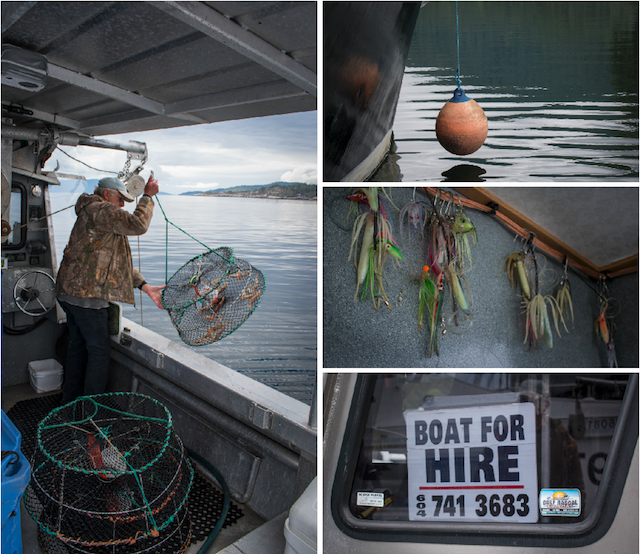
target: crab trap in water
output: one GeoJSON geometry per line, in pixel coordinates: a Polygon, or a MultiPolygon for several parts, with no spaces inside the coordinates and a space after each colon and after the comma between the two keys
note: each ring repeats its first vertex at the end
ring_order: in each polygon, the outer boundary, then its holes
{"type": "Polygon", "coordinates": [[[245,260],[235,258],[232,248],[222,247],[208,252],[194,258],[185,264],[172,276],[163,292],[162,302],[182,340],[191,346],[202,346],[222,339],[238,328],[253,312],[258,306],[266,286],[264,275],[245,260]]]}
{"type": "Polygon", "coordinates": [[[63,554],[81,552],[89,554],[152,554],[184,552],[189,545],[192,535],[187,503],[194,473],[179,437],[174,433],[171,415],[165,407],[149,397],[132,393],[113,393],[93,396],[85,396],[54,410],[39,423],[37,431],[37,444],[32,463],[32,478],[24,497],[25,507],[38,524],[38,538],[45,554],[63,554]]]}

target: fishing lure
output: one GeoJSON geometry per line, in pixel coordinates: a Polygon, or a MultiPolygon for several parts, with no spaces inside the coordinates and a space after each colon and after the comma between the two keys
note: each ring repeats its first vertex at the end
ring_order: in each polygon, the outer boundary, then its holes
{"type": "MultiPolygon", "coordinates": [[[[566,332],[568,332],[559,301],[551,295],[543,295],[540,291],[538,276],[538,263],[534,252],[535,236],[532,232],[520,251],[510,254],[503,263],[500,273],[506,268],[507,275],[512,289],[518,284],[521,292],[525,311],[525,333],[524,344],[529,343],[529,348],[536,345],[538,341],[543,340],[549,348],[553,348],[553,327],[560,338],[561,336],[558,320],[561,322],[566,332]],[[530,279],[527,264],[535,268],[535,278],[530,279]]],[[[572,306],[570,296],[564,291],[559,295],[564,308],[567,302],[572,306]]]]}
{"type": "Polygon", "coordinates": [[[474,245],[478,242],[475,227],[463,211],[461,204],[450,215],[451,199],[444,208],[445,201],[438,206],[438,190],[434,200],[430,199],[433,209],[428,217],[426,225],[427,233],[425,244],[427,265],[423,269],[420,287],[419,328],[421,328],[425,309],[429,310],[429,320],[431,334],[428,353],[439,353],[437,338],[437,326],[440,321],[446,322],[443,334],[449,329],[456,334],[464,333],[469,329],[472,316],[469,298],[469,289],[464,273],[470,269],[472,262],[469,237],[472,237],[474,245]],[[444,293],[445,283],[448,287],[452,313],[446,317],[443,315],[444,293]]]}
{"type": "Polygon", "coordinates": [[[368,200],[359,202],[366,210],[355,218],[352,234],[349,258],[354,257],[354,264],[357,270],[357,284],[354,301],[358,298],[361,285],[363,287],[360,299],[363,300],[369,291],[377,311],[383,302],[391,311],[392,308],[384,288],[383,279],[385,265],[388,256],[395,260],[402,260],[402,255],[393,236],[393,227],[391,222],[387,217],[387,211],[384,204],[378,196],[378,187],[371,187],[367,189],[357,189],[356,194],[366,194],[368,200]],[[358,241],[361,233],[360,254],[358,258],[358,241]]]}
{"type": "Polygon", "coordinates": [[[606,345],[607,349],[607,367],[612,368],[617,368],[618,366],[614,343],[610,327],[612,322],[608,322],[607,319],[613,319],[607,312],[609,308],[609,301],[607,300],[601,303],[600,313],[595,322],[596,333],[603,341],[606,345]]]}
{"type": "Polygon", "coordinates": [[[347,198],[353,201],[358,202],[366,202],[373,213],[377,213],[378,209],[378,187],[365,187],[361,188],[356,188],[347,198]]]}
{"type": "Polygon", "coordinates": [[[606,345],[610,340],[609,326],[607,323],[607,317],[606,315],[608,307],[608,301],[605,301],[601,306],[599,314],[595,322],[596,332],[606,345]]]}
{"type": "Polygon", "coordinates": [[[452,218],[450,227],[454,234],[455,240],[455,249],[458,254],[457,263],[459,271],[468,270],[472,267],[472,259],[471,250],[468,237],[472,238],[474,248],[477,244],[477,235],[476,228],[462,208],[460,203],[456,208],[456,212],[452,218]]]}
{"type": "Polygon", "coordinates": [[[354,257],[354,262],[357,272],[357,286],[354,301],[356,300],[360,286],[364,284],[370,272],[370,263],[373,249],[374,229],[374,218],[373,214],[366,212],[357,217],[353,228],[350,251],[348,260],[351,260],[352,253],[354,257]],[[357,241],[364,226],[363,236],[360,247],[360,255],[358,259],[357,241]]]}
{"type": "Polygon", "coordinates": [[[428,356],[431,357],[432,353],[439,355],[437,331],[437,325],[440,317],[443,301],[443,272],[438,276],[435,275],[430,267],[426,265],[424,265],[420,281],[419,299],[418,322],[419,330],[422,330],[425,309],[427,309],[429,314],[429,321],[430,337],[428,351],[428,356]]]}
{"type": "Polygon", "coordinates": [[[384,288],[383,280],[387,257],[390,256],[394,261],[398,262],[404,258],[399,250],[393,235],[393,231],[391,222],[386,216],[386,211],[381,208],[375,218],[375,250],[372,252],[373,262],[370,267],[370,275],[375,276],[378,295],[377,294],[378,302],[376,303],[376,296],[374,292],[373,282],[370,287],[372,297],[374,301],[374,307],[378,310],[382,301],[391,311],[392,308],[384,288]]]}
{"type": "Polygon", "coordinates": [[[574,316],[570,285],[568,278],[568,256],[565,260],[563,277],[562,277],[559,288],[556,294],[557,309],[562,315],[568,319],[570,313],[572,325],[574,321],[574,316]]]}
{"type": "Polygon", "coordinates": [[[524,264],[527,253],[523,251],[519,251],[511,254],[507,257],[503,263],[500,273],[506,268],[508,278],[512,289],[513,289],[516,283],[518,284],[523,296],[527,300],[531,300],[531,290],[526,270],[524,264]]]}
{"type": "Polygon", "coordinates": [[[530,347],[543,338],[549,348],[553,348],[553,337],[547,305],[551,306],[551,312],[555,328],[559,337],[561,336],[558,323],[558,318],[562,323],[567,333],[568,333],[564,319],[558,307],[556,299],[551,295],[544,296],[538,293],[529,301],[525,301],[526,314],[525,337],[524,341],[525,345],[529,341],[530,347]]]}
{"type": "Polygon", "coordinates": [[[600,297],[600,301],[599,314],[595,321],[594,325],[596,334],[606,344],[607,350],[607,367],[612,368],[617,368],[618,366],[612,334],[613,320],[616,314],[611,314],[611,305],[613,299],[606,296],[608,289],[605,282],[605,278],[601,277],[599,283],[599,289],[598,293],[600,297]]]}
{"type": "MultiPolygon", "coordinates": [[[[464,281],[466,287],[466,278],[457,271],[453,262],[448,265],[446,270],[447,282],[450,286],[457,305],[464,314],[470,316],[471,314],[468,301],[468,287],[466,296],[460,281],[464,281]]],[[[454,305],[452,301],[452,305],[454,305]]]]}
{"type": "Polygon", "coordinates": [[[421,238],[424,237],[424,231],[429,215],[429,211],[426,203],[415,200],[415,194],[416,190],[414,186],[413,198],[400,210],[400,235],[404,238],[403,225],[404,227],[405,218],[410,228],[409,232],[411,241],[415,238],[419,230],[421,238]]]}

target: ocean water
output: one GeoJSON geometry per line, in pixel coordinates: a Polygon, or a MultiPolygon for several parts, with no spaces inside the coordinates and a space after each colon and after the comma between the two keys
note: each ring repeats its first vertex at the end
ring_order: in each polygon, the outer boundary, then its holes
{"type": "Polygon", "coordinates": [[[435,120],[441,108],[451,97],[456,85],[454,78],[457,65],[455,2],[428,2],[421,10],[413,37],[394,124],[394,132],[397,154],[374,180],[431,181],[478,181],[489,180],[566,182],[575,181],[638,181],[638,2],[458,2],[462,89],[484,109],[489,125],[488,137],[480,149],[469,156],[454,156],[439,145],[435,133],[435,120]]]}
{"type": "MultiPolygon", "coordinates": [[[[168,220],[211,248],[228,246],[234,249],[236,258],[244,259],[264,273],[266,280],[266,290],[257,309],[237,330],[218,342],[203,347],[189,347],[199,353],[308,404],[311,400],[316,376],[317,358],[317,203],[312,201],[178,196],[160,195],[160,202],[168,220]]],[[[138,266],[138,253],[143,276],[151,284],[160,285],[186,262],[206,251],[202,245],[169,224],[169,248],[166,244],[166,222],[157,204],[148,233],[139,237],[129,237],[134,265],[138,266]]],[[[157,308],[147,296],[136,291],[136,306],[123,305],[123,316],[183,345],[167,313],[157,308]]],[[[76,219],[73,208],[53,216],[58,265],[76,219]]],[[[78,195],[52,192],[51,196],[52,212],[76,203],[78,195]]]]}

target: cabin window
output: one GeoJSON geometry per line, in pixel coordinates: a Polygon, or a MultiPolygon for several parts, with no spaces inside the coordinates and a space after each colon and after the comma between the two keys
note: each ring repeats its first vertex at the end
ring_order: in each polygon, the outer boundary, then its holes
{"type": "Polygon", "coordinates": [[[24,187],[21,185],[14,183],[11,190],[10,211],[9,221],[8,222],[12,229],[8,237],[7,241],[3,244],[3,248],[16,250],[24,247],[26,240],[27,227],[20,227],[26,223],[26,214],[27,198],[24,187]]]}
{"type": "Polygon", "coordinates": [[[333,488],[332,505],[336,519],[345,532],[359,538],[416,542],[455,542],[470,543],[509,544],[509,532],[520,535],[520,544],[538,544],[535,540],[558,541],[557,545],[572,546],[595,540],[594,527],[605,525],[613,502],[617,506],[638,434],[637,409],[637,375],[557,374],[421,374],[360,375],[352,407],[341,459],[347,469],[339,474],[333,488]],[[624,434],[631,447],[624,448],[624,434]]]}

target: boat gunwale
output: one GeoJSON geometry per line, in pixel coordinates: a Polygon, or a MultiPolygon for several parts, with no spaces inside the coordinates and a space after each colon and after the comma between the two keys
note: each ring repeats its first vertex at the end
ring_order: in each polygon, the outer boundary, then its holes
{"type": "Polygon", "coordinates": [[[261,433],[293,449],[305,452],[307,457],[316,458],[317,429],[309,426],[309,416],[313,407],[259,382],[137,324],[129,319],[122,318],[125,341],[131,337],[131,345],[126,346],[113,340],[112,346],[115,350],[137,362],[197,398],[221,410],[261,433]]]}

